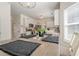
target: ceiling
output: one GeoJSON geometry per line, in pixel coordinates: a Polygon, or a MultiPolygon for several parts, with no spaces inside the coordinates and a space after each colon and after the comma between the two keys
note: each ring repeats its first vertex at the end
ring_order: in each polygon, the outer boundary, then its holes
{"type": "MultiPolygon", "coordinates": [[[[13,17],[14,16],[22,14],[24,14],[33,18],[38,19],[45,18],[49,18],[53,17],[54,11],[55,9],[59,9],[59,2],[36,2],[36,7],[34,8],[29,8],[31,9],[23,7],[18,4],[18,2],[11,2],[13,3],[9,3],[11,4],[11,9],[13,17]]],[[[27,2],[26,1],[26,3],[27,3],[27,2]]]]}

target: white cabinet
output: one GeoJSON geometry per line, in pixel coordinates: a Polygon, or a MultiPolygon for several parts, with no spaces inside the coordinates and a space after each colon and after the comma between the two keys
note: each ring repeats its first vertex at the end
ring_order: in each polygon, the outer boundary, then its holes
{"type": "Polygon", "coordinates": [[[59,25],[59,9],[56,9],[54,12],[54,25],[59,25]]]}
{"type": "Polygon", "coordinates": [[[0,3],[0,41],[3,40],[11,39],[11,18],[10,9],[10,5],[7,3],[0,3]]]}
{"type": "Polygon", "coordinates": [[[21,34],[26,32],[26,30],[24,29],[29,28],[29,24],[36,24],[36,23],[35,19],[32,18],[26,15],[22,14],[20,16],[20,30],[21,28],[20,32],[21,34]]]}

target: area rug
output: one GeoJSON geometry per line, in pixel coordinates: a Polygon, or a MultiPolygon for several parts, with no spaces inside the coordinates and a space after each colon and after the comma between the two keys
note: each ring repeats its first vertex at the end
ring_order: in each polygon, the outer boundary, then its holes
{"type": "Polygon", "coordinates": [[[14,56],[28,56],[32,54],[36,49],[37,48],[41,45],[38,43],[30,42],[21,40],[17,40],[17,41],[12,42],[1,45],[0,46],[0,50],[4,51],[5,52],[14,56]]]}

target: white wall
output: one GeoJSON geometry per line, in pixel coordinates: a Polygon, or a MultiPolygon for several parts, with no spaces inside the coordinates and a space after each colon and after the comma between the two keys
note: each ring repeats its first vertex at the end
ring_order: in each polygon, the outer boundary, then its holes
{"type": "Polygon", "coordinates": [[[7,3],[0,3],[0,32],[1,32],[0,36],[0,40],[4,40],[11,39],[11,33],[12,35],[11,30],[11,14],[10,5],[7,3]]]}

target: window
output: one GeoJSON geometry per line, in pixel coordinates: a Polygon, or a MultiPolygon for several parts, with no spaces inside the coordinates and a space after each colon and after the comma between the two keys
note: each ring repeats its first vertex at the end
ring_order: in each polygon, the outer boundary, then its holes
{"type": "Polygon", "coordinates": [[[74,32],[79,32],[79,3],[76,3],[74,4],[66,9],[65,8],[64,15],[64,39],[68,41],[71,41],[71,38],[74,32]]]}

